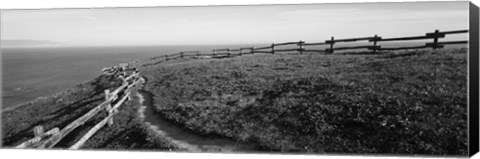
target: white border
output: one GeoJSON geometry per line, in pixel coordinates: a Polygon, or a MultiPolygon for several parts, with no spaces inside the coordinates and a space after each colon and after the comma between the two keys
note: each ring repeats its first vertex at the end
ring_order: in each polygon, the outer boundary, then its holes
{"type": "MultiPolygon", "coordinates": [[[[0,0],[0,9],[29,9],[52,8],[81,8],[104,7],[141,7],[164,6],[193,6],[198,5],[202,6],[209,5],[247,5],[270,4],[297,4],[301,3],[305,4],[314,3],[354,3],[377,2],[416,2],[421,1],[428,2],[428,0],[181,0],[169,1],[147,0],[0,0]]],[[[433,1],[461,1],[459,0],[430,0],[433,1]]],[[[473,2],[478,1],[480,0],[473,0],[473,2]]]]}
{"type": "MultiPolygon", "coordinates": [[[[429,1],[427,0],[185,0],[167,1],[145,0],[0,0],[0,9],[34,9],[57,8],[82,8],[115,7],[140,7],[163,6],[191,6],[198,5],[202,6],[207,5],[247,5],[270,4],[291,4],[328,3],[353,3],[376,2],[404,2],[429,1]]],[[[126,159],[134,158],[138,159],[157,158],[165,159],[174,158],[222,159],[224,158],[235,159],[254,158],[252,159],[269,158],[277,158],[279,159],[290,158],[311,159],[309,158],[321,159],[334,158],[332,159],[349,158],[360,158],[364,159],[373,158],[420,158],[418,157],[406,157],[364,156],[349,156],[327,155],[279,155],[247,154],[193,153],[177,153],[155,152],[146,152],[106,151],[79,151],[57,150],[12,150],[0,149],[0,155],[4,158],[30,158],[47,157],[51,159],[57,158],[62,159],[70,158],[74,159],[97,158],[113,158],[126,159]]],[[[480,0],[471,0],[478,6],[480,6],[480,0]]],[[[480,159],[480,155],[478,154],[472,158],[480,159]]],[[[447,0],[434,0],[437,1],[449,1],[447,0]]]]}

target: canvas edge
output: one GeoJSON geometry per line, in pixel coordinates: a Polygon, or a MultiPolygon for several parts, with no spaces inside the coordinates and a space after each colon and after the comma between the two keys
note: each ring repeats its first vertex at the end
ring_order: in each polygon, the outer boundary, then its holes
{"type": "Polygon", "coordinates": [[[468,146],[469,150],[469,155],[470,157],[476,154],[479,150],[479,97],[479,36],[479,9],[474,3],[470,2],[469,5],[469,52],[469,58],[468,56],[469,64],[469,77],[468,81],[469,89],[469,97],[468,120],[469,142],[468,146]]]}

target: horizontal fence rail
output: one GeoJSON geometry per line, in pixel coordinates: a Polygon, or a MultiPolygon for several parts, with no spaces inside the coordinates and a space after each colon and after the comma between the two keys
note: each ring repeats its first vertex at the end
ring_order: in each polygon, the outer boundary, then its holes
{"type": "Polygon", "coordinates": [[[297,51],[300,49],[278,49],[280,50],[275,50],[275,52],[282,52],[293,51],[297,51]]]}
{"type": "Polygon", "coordinates": [[[254,50],[260,50],[267,49],[271,49],[272,47],[273,46],[268,46],[266,47],[262,47],[254,48],[254,50]]]}
{"type": "Polygon", "coordinates": [[[353,49],[357,49],[368,48],[366,49],[374,47],[372,46],[352,46],[350,47],[338,47],[333,49],[336,50],[344,50],[353,49]]]}
{"type": "MultiPolygon", "coordinates": [[[[468,44],[468,40],[452,41],[444,41],[440,42],[439,39],[444,38],[448,35],[453,34],[461,34],[468,33],[468,30],[462,30],[442,31],[436,30],[433,32],[428,32],[423,35],[400,37],[384,38],[377,35],[367,37],[336,39],[333,36],[329,39],[322,42],[307,43],[303,41],[278,43],[273,43],[269,46],[257,47],[243,47],[236,49],[229,48],[213,49],[211,53],[200,53],[200,51],[186,51],[174,54],[164,55],[163,57],[165,61],[182,58],[192,57],[195,58],[219,58],[239,56],[258,53],[269,54],[274,54],[277,52],[297,52],[301,54],[305,52],[322,53],[331,54],[338,50],[348,50],[365,49],[376,53],[379,51],[402,50],[413,49],[421,49],[430,48],[435,49],[440,48],[444,48],[444,45],[464,44],[468,44]],[[413,46],[391,47],[382,47],[380,44],[384,42],[401,41],[408,41],[427,40],[430,39],[433,41],[427,42],[422,45],[413,46]],[[358,46],[349,46],[335,47],[336,44],[341,43],[357,42],[359,41],[365,41],[371,45],[365,44],[358,46]],[[287,46],[289,48],[278,48],[287,46]],[[319,47],[323,45],[323,49],[319,47]]],[[[151,60],[160,59],[163,56],[158,56],[151,60]]]]}
{"type": "Polygon", "coordinates": [[[304,43],[303,45],[307,46],[320,45],[329,45],[329,43],[304,43]]]}
{"type": "Polygon", "coordinates": [[[386,39],[370,40],[371,41],[384,41],[382,42],[389,41],[404,41],[408,40],[409,41],[413,40],[417,40],[432,39],[434,37],[430,36],[426,36],[426,35],[424,36],[419,36],[407,37],[391,38],[386,39]]]}
{"type": "Polygon", "coordinates": [[[139,74],[136,68],[131,69],[124,65],[102,69],[104,74],[109,74],[111,69],[119,71],[117,73],[122,75],[117,77],[122,78],[123,84],[119,87],[114,90],[111,93],[109,89],[105,90],[105,101],[98,105],[69,124],[61,129],[56,127],[46,132],[43,132],[43,126],[37,126],[33,128],[35,137],[24,142],[16,146],[16,148],[51,148],[61,141],[63,138],[72,132],[77,128],[84,124],[103,110],[106,110],[108,112],[108,116],[106,117],[99,123],[92,128],[78,141],[69,148],[72,149],[77,149],[81,147],[84,143],[107,123],[112,126],[113,120],[114,115],[118,112],[118,108],[131,98],[131,94],[132,88],[138,84],[139,80],[139,74]],[[134,70],[129,76],[124,78],[127,70],[134,70]],[[112,108],[112,103],[114,105],[112,108]]]}
{"type": "Polygon", "coordinates": [[[280,43],[274,44],[276,46],[289,45],[296,44],[297,45],[301,42],[288,42],[284,43],[280,43]]]}
{"type": "Polygon", "coordinates": [[[389,48],[378,48],[378,50],[391,50],[389,51],[396,50],[400,50],[415,49],[423,49],[428,47],[424,45],[421,46],[413,46],[405,47],[389,48]]]}
{"type": "Polygon", "coordinates": [[[374,37],[365,37],[361,38],[356,38],[344,39],[340,39],[334,40],[332,37],[332,40],[326,40],[325,43],[330,43],[334,42],[332,43],[339,42],[353,42],[365,40],[371,40],[376,38],[374,37]]]}

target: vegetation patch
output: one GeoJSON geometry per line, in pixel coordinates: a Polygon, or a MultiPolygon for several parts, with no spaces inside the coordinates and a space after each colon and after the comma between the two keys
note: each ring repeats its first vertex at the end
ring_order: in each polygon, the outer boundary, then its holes
{"type": "Polygon", "coordinates": [[[146,90],[154,94],[153,102],[159,115],[180,124],[196,132],[206,134],[217,134],[234,138],[239,141],[255,143],[274,151],[291,152],[310,152],[314,153],[329,152],[409,154],[434,154],[463,155],[467,154],[467,56],[466,49],[445,49],[436,51],[424,50],[405,52],[389,52],[377,55],[332,55],[310,54],[297,55],[289,54],[244,56],[230,59],[210,59],[173,61],[141,68],[141,75],[147,78],[146,90]]]}
{"type": "MultiPolygon", "coordinates": [[[[120,86],[121,81],[111,76],[102,75],[97,78],[84,84],[80,84],[72,88],[50,97],[44,97],[25,104],[14,109],[2,112],[2,145],[6,147],[13,147],[25,141],[34,137],[32,128],[39,125],[43,125],[45,130],[49,130],[55,127],[62,128],[69,124],[104,101],[104,90],[109,89],[113,90],[120,86]]],[[[114,124],[103,128],[94,135],[84,144],[83,149],[133,149],[141,149],[170,150],[176,148],[147,128],[137,116],[138,105],[138,99],[134,98],[121,106],[119,112],[114,118],[114,124]]],[[[58,143],[54,148],[67,148],[80,138],[91,128],[108,114],[103,111],[78,128],[77,128],[58,143]]]]}

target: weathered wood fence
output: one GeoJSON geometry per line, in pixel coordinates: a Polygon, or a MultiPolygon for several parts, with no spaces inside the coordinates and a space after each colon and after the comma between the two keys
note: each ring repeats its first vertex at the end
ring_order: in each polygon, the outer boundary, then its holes
{"type": "Polygon", "coordinates": [[[137,85],[139,81],[139,74],[137,69],[133,68],[130,75],[127,75],[126,73],[128,69],[124,66],[118,67],[112,67],[110,70],[104,69],[104,73],[111,73],[111,71],[115,72],[120,74],[119,79],[120,77],[123,81],[122,85],[111,92],[108,89],[104,91],[105,97],[105,101],[100,104],[92,109],[88,112],[66,126],[61,129],[56,127],[46,132],[44,132],[43,126],[37,126],[33,129],[35,137],[24,142],[15,147],[18,148],[51,148],[59,142],[66,136],[78,127],[82,125],[97,114],[103,110],[108,111],[108,116],[98,123],[85,134],[82,138],[75,142],[76,143],[68,148],[71,149],[78,149],[92,136],[100,129],[107,124],[112,126],[114,117],[118,112],[118,110],[121,105],[132,97],[131,90],[132,92],[133,87],[137,85]],[[122,71],[117,71],[120,67],[122,71]]]}
{"type": "Polygon", "coordinates": [[[261,53],[270,54],[274,54],[278,52],[297,52],[301,54],[305,52],[312,52],[332,54],[337,50],[343,50],[366,49],[374,53],[385,50],[396,50],[417,49],[430,48],[435,49],[444,47],[444,45],[459,44],[467,44],[468,40],[456,41],[448,41],[440,42],[439,39],[443,38],[447,35],[452,34],[459,34],[468,33],[468,30],[441,31],[435,30],[434,32],[426,33],[425,35],[404,37],[388,38],[383,38],[377,35],[370,37],[351,38],[343,39],[336,39],[332,36],[329,40],[325,40],[324,42],[308,43],[304,41],[280,43],[273,43],[269,46],[261,47],[247,47],[236,49],[227,48],[221,49],[216,49],[212,50],[212,53],[202,54],[198,51],[190,51],[167,55],[162,56],[158,56],[150,59],[154,60],[158,59],[167,61],[182,58],[190,57],[199,58],[203,57],[220,58],[225,57],[240,56],[248,54],[261,53]],[[402,47],[381,47],[381,42],[402,41],[409,41],[424,40],[427,39],[432,39],[432,42],[428,42],[423,45],[402,47]],[[360,41],[366,41],[370,43],[369,45],[339,47],[335,47],[335,44],[353,42],[357,42],[360,41]],[[321,49],[305,49],[306,46],[311,47],[322,46],[323,44],[327,48],[321,49]],[[292,48],[284,49],[279,49],[279,46],[289,46],[292,48]]]}

